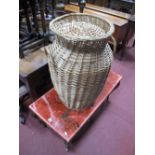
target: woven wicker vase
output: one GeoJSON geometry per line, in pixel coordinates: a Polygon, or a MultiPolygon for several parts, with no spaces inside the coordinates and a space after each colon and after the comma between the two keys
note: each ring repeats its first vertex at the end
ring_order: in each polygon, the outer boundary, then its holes
{"type": "Polygon", "coordinates": [[[67,108],[72,109],[80,110],[92,105],[95,100],[103,88],[106,79],[110,69],[112,60],[112,52],[107,42],[109,38],[112,34],[114,30],[114,26],[107,21],[99,18],[95,16],[84,14],[78,13],[74,13],[59,17],[53,20],[50,24],[50,29],[56,34],[56,38],[53,43],[47,47],[48,59],[49,67],[52,81],[55,88],[60,98],[67,108]],[[82,27],[84,24],[85,30],[82,27]],[[79,27],[80,23],[82,25],[79,27]]]}

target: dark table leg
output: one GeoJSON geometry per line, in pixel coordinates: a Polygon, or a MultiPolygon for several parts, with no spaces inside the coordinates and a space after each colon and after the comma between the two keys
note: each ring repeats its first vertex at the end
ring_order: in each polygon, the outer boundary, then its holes
{"type": "Polygon", "coordinates": [[[120,84],[120,82],[119,82],[114,89],[114,90],[118,88],[120,84]]]}
{"type": "Polygon", "coordinates": [[[109,101],[109,94],[106,100],[107,104],[109,101]]]}
{"type": "Polygon", "coordinates": [[[19,56],[21,59],[24,58],[24,54],[22,49],[19,47],[19,56]]]}
{"type": "Polygon", "coordinates": [[[69,152],[70,147],[70,143],[65,141],[64,142],[66,152],[69,152]]]}
{"type": "Polygon", "coordinates": [[[43,126],[44,127],[46,128],[47,126],[46,122],[45,124],[40,118],[39,121],[43,126]]]}

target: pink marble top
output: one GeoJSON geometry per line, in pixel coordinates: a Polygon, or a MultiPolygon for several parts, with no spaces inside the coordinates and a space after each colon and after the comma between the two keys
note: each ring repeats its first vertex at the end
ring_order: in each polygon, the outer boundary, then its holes
{"type": "Polygon", "coordinates": [[[70,110],[64,106],[60,100],[55,90],[53,89],[50,90],[37,100],[28,107],[43,121],[59,135],[65,140],[68,142],[73,138],[87,121],[104,102],[105,100],[112,91],[115,88],[122,78],[122,76],[112,71],[110,71],[104,87],[102,91],[96,100],[93,106],[92,106],[81,111],[70,110]]]}

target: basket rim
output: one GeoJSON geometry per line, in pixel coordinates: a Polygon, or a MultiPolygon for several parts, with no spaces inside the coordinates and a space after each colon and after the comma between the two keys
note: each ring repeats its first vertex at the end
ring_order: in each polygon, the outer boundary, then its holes
{"type": "Polygon", "coordinates": [[[63,15],[52,20],[49,25],[49,28],[57,35],[68,41],[97,41],[109,38],[114,32],[115,30],[114,24],[108,20],[104,18],[104,19],[100,17],[99,17],[96,15],[92,15],[85,13],[68,13],[70,14],[63,15]],[[56,30],[54,26],[54,23],[64,18],[68,17],[70,16],[88,16],[97,18],[108,23],[110,27],[109,31],[104,34],[104,35],[100,37],[86,38],[88,39],[82,38],[69,38],[59,33],[60,32],[56,30]]]}

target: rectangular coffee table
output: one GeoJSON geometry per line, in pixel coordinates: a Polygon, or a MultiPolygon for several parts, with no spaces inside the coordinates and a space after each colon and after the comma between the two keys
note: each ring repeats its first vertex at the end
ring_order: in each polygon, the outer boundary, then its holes
{"type": "Polygon", "coordinates": [[[68,150],[69,144],[71,141],[77,134],[80,130],[92,116],[99,108],[102,104],[104,104],[106,100],[114,89],[117,87],[120,82],[122,78],[122,76],[112,71],[110,71],[104,87],[100,94],[92,106],[81,111],[79,111],[71,110],[65,107],[60,100],[57,93],[54,88],[50,90],[33,103],[28,107],[46,124],[58,134],[61,138],[65,140],[65,147],[67,152],[68,150]]]}

